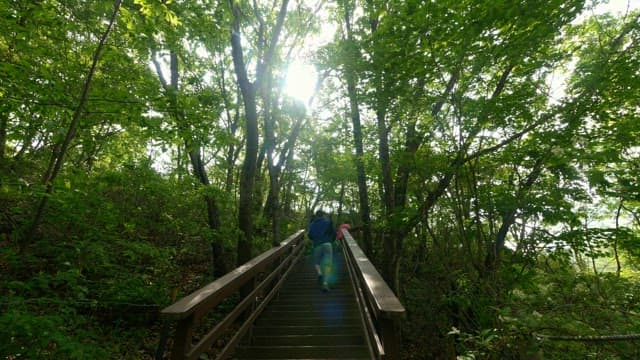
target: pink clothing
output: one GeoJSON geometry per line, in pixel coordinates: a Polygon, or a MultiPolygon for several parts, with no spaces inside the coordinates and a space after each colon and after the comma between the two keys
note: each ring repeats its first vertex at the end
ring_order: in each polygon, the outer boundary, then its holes
{"type": "Polygon", "coordinates": [[[350,229],[350,225],[346,223],[339,225],[336,236],[336,239],[339,240],[343,238],[342,230],[345,229],[349,230],[350,229]]]}

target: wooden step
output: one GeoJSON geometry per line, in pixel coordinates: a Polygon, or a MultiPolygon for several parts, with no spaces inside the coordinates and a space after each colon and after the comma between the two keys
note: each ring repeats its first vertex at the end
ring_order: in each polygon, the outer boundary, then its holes
{"type": "Polygon", "coordinates": [[[336,309],[336,305],[339,304],[338,310],[339,309],[349,310],[354,309],[358,309],[356,301],[350,302],[352,301],[340,303],[333,301],[331,302],[305,303],[297,303],[277,302],[273,303],[268,306],[267,311],[319,311],[328,312],[336,309]]]}
{"type": "Polygon", "coordinates": [[[290,326],[294,325],[305,326],[336,326],[346,324],[360,324],[360,319],[357,314],[348,316],[336,316],[331,314],[326,316],[318,317],[283,318],[275,318],[269,317],[265,318],[261,318],[256,322],[256,326],[260,326],[264,325],[269,326],[290,326]]]}
{"type": "Polygon", "coordinates": [[[267,336],[255,336],[252,341],[252,346],[302,346],[325,345],[364,345],[365,341],[363,335],[355,334],[343,334],[339,335],[333,334],[327,335],[308,334],[304,335],[291,335],[275,336],[271,335],[267,336]]]}
{"type": "Polygon", "coordinates": [[[349,324],[347,325],[321,326],[301,326],[297,325],[291,326],[273,326],[269,325],[257,326],[253,327],[253,336],[267,336],[274,335],[272,336],[295,335],[306,335],[310,334],[317,335],[346,335],[361,334],[363,330],[360,324],[349,324]]]}
{"type": "Polygon", "coordinates": [[[297,319],[313,317],[320,317],[324,316],[331,317],[342,317],[346,316],[359,318],[360,314],[357,307],[353,306],[348,307],[334,308],[311,308],[304,310],[297,310],[275,309],[271,308],[265,311],[260,317],[265,319],[280,318],[286,318],[297,319]]]}
{"type": "MultiPolygon", "coordinates": [[[[301,287],[296,289],[282,289],[276,299],[280,299],[284,297],[295,296],[303,296],[305,295],[316,296],[320,295],[324,292],[322,286],[318,285],[314,285],[306,288],[301,287]]],[[[332,295],[329,293],[338,294],[342,294],[352,296],[355,294],[351,288],[340,285],[333,286],[329,285],[328,295],[332,295]]]]}
{"type": "Polygon", "coordinates": [[[350,302],[355,301],[355,296],[356,295],[338,291],[333,291],[323,292],[319,287],[318,289],[310,292],[297,294],[281,294],[274,303],[282,304],[285,303],[326,303],[339,301],[346,302],[350,302]]]}
{"type": "Polygon", "coordinates": [[[285,310],[281,308],[270,308],[261,314],[260,318],[271,319],[302,319],[318,317],[334,318],[351,317],[360,318],[360,313],[357,307],[353,305],[347,306],[329,306],[310,308],[303,310],[285,310]]]}
{"type": "Polygon", "coordinates": [[[357,358],[368,358],[370,355],[367,347],[363,345],[318,345],[316,346],[239,346],[236,352],[236,358],[241,359],[312,359],[329,358],[334,359],[357,358]]]}
{"type": "MultiPolygon", "coordinates": [[[[318,278],[313,279],[294,282],[287,282],[281,289],[281,291],[300,290],[305,290],[312,289],[316,288],[321,285],[318,281],[318,278]]],[[[351,283],[348,280],[338,279],[339,280],[329,281],[329,283],[332,287],[337,288],[352,289],[351,283]]]]}
{"type": "Polygon", "coordinates": [[[269,308],[261,314],[261,317],[266,318],[286,318],[301,319],[311,317],[320,317],[324,316],[329,317],[340,317],[349,316],[360,317],[360,313],[357,307],[353,304],[345,305],[343,306],[321,306],[311,307],[301,310],[294,309],[294,310],[282,308],[269,308]]]}
{"type": "MultiPolygon", "coordinates": [[[[317,279],[312,280],[314,281],[309,281],[305,282],[288,284],[284,286],[284,287],[280,289],[281,292],[307,290],[305,291],[314,290],[320,288],[322,284],[318,283],[317,279]]],[[[333,282],[327,282],[331,288],[338,289],[346,289],[344,290],[352,289],[351,285],[345,281],[333,282]]]]}

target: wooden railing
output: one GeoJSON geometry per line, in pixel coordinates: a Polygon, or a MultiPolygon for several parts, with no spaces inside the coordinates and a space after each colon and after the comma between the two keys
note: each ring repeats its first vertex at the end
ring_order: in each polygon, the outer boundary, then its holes
{"type": "Polygon", "coordinates": [[[376,359],[400,359],[400,321],[406,312],[399,300],[386,283],[347,230],[343,228],[342,247],[348,268],[357,297],[358,302],[365,326],[369,343],[376,359]]]}
{"type": "Polygon", "coordinates": [[[304,230],[300,230],[276,247],[271,249],[202,288],[183,298],[162,310],[161,314],[166,320],[177,322],[173,345],[171,352],[171,359],[197,359],[205,352],[242,317],[243,321],[225,346],[218,354],[217,359],[222,359],[229,356],[263,310],[269,302],[277,293],[302,253],[304,234],[304,230]],[[212,311],[224,300],[235,294],[240,293],[241,288],[244,292],[249,291],[229,314],[199,339],[197,343],[193,343],[195,329],[201,322],[206,315],[212,311]]]}

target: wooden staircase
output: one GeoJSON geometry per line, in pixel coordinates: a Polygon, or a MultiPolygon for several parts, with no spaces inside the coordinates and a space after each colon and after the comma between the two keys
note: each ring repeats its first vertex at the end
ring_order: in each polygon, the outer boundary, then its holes
{"type": "Polygon", "coordinates": [[[322,292],[310,255],[305,257],[304,230],[297,231],[277,246],[270,249],[221,277],[161,310],[165,323],[155,359],[164,359],[165,345],[169,337],[169,323],[175,323],[175,332],[170,343],[169,356],[174,360],[195,360],[210,356],[220,360],[231,358],[240,359],[363,359],[400,360],[400,322],[406,311],[347,230],[342,229],[343,238],[340,242],[341,249],[334,251],[333,275],[329,276],[330,292],[322,292]],[[207,316],[217,310],[228,299],[234,304],[232,310],[227,307],[222,318],[213,323],[207,323],[207,316]]]}
{"type": "Polygon", "coordinates": [[[277,297],[265,310],[257,320],[252,330],[236,350],[234,358],[239,359],[358,359],[368,359],[372,358],[366,339],[353,288],[344,261],[343,253],[335,250],[333,272],[329,278],[330,292],[323,292],[318,282],[311,255],[304,257],[298,263],[277,297]]]}

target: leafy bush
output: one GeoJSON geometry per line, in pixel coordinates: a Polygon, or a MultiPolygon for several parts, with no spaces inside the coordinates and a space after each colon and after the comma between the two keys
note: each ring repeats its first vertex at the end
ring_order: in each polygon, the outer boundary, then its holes
{"type": "MultiPolygon", "coordinates": [[[[207,278],[199,278],[197,282],[183,280],[191,277],[192,268],[179,268],[178,254],[193,255],[203,256],[200,242],[194,242],[195,235],[207,234],[204,204],[196,187],[191,182],[165,179],[147,165],[128,165],[116,170],[106,170],[88,175],[83,172],[73,172],[60,179],[52,196],[38,236],[21,254],[14,242],[0,248],[0,338],[9,340],[0,342],[0,357],[85,359],[90,358],[138,358],[152,354],[155,344],[149,342],[151,328],[156,326],[160,309],[171,302],[172,295],[184,288],[200,287],[207,278]]],[[[12,206],[27,208],[29,196],[15,197],[12,206]]],[[[30,190],[13,188],[17,192],[30,190]]]]}
{"type": "Polygon", "coordinates": [[[0,315],[0,338],[4,339],[0,344],[0,354],[5,358],[25,359],[46,358],[84,359],[91,358],[108,358],[109,352],[99,342],[99,335],[91,331],[84,330],[81,319],[62,315],[36,313],[28,310],[11,309],[0,315]]]}

